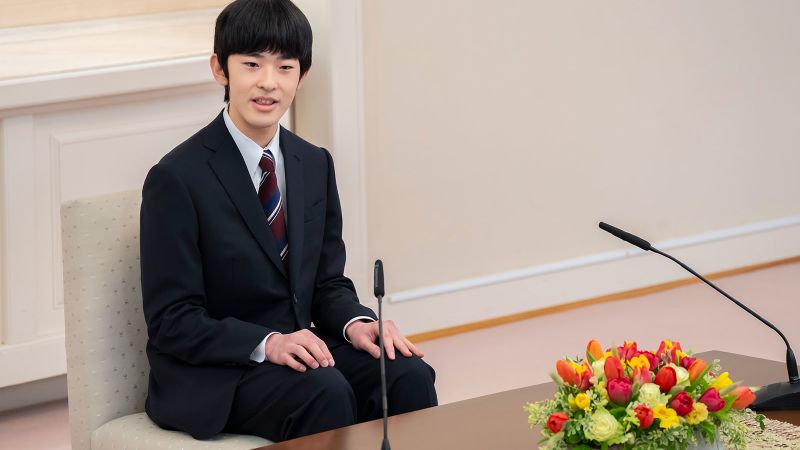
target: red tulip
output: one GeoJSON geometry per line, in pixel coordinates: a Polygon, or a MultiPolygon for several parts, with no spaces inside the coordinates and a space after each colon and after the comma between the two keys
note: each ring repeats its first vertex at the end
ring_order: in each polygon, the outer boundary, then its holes
{"type": "Polygon", "coordinates": [[[622,406],[627,405],[631,397],[632,391],[632,382],[627,378],[615,378],[608,381],[607,388],[609,399],[616,404],[622,406]]]}
{"type": "Polygon", "coordinates": [[[662,393],[667,393],[677,382],[677,376],[675,371],[672,367],[666,366],[660,369],[656,375],[654,381],[655,384],[659,385],[660,389],[662,393]]]}
{"type": "Polygon", "coordinates": [[[641,429],[648,429],[652,424],[654,420],[653,412],[648,406],[644,404],[639,404],[634,410],[638,419],[639,419],[641,429]]]}
{"type": "Polygon", "coordinates": [[[550,431],[554,434],[560,432],[563,426],[569,419],[566,413],[561,412],[557,412],[550,415],[547,421],[547,426],[550,431]]]}
{"type": "Polygon", "coordinates": [[[608,380],[625,377],[624,369],[620,360],[616,357],[612,355],[606,358],[604,365],[604,372],[607,379],[608,380]]]}
{"type": "Polygon", "coordinates": [[[683,351],[682,350],[680,343],[676,341],[671,341],[662,340],[656,354],[660,359],[665,353],[669,362],[676,362],[677,358],[675,353],[679,350],[683,351]]]}
{"type": "Polygon", "coordinates": [[[565,383],[575,385],[579,384],[578,374],[569,362],[562,360],[557,360],[556,366],[557,372],[561,378],[565,383]]]}
{"type": "Polygon", "coordinates": [[[680,366],[688,370],[691,366],[696,360],[696,358],[689,356],[684,356],[680,361],[680,366]]]}
{"type": "Polygon", "coordinates": [[[624,345],[618,347],[618,353],[619,357],[623,360],[629,360],[638,354],[637,345],[635,341],[633,342],[626,341],[624,345]]]}
{"type": "Polygon", "coordinates": [[[705,370],[708,364],[703,360],[699,359],[695,359],[695,361],[689,366],[688,370],[689,374],[689,378],[692,383],[696,381],[699,377],[705,370]]]}
{"type": "Polygon", "coordinates": [[[650,383],[652,382],[652,374],[650,370],[643,366],[640,366],[633,369],[632,376],[633,380],[641,384],[650,383]]]}
{"type": "Polygon", "coordinates": [[[585,369],[579,377],[577,385],[581,390],[587,390],[591,385],[590,379],[593,374],[592,370],[588,363],[589,362],[584,361],[583,365],[584,365],[585,369]]]}
{"type": "Polygon", "coordinates": [[[671,408],[675,410],[678,416],[684,416],[690,413],[693,409],[694,400],[684,391],[682,391],[678,394],[677,394],[670,404],[671,408]]]}
{"type": "Polygon", "coordinates": [[[743,409],[749,406],[752,402],[756,400],[756,396],[750,388],[746,386],[739,386],[732,391],[733,394],[738,395],[732,406],[735,409],[743,409]]]}
{"type": "Polygon", "coordinates": [[[719,392],[713,387],[705,391],[699,399],[699,401],[705,404],[709,412],[715,412],[720,410],[725,407],[725,403],[720,396],[719,392]]]}
{"type": "Polygon", "coordinates": [[[602,359],[604,354],[603,350],[599,341],[593,339],[588,342],[586,351],[587,355],[588,360],[590,354],[594,360],[598,360],[602,359]]]}

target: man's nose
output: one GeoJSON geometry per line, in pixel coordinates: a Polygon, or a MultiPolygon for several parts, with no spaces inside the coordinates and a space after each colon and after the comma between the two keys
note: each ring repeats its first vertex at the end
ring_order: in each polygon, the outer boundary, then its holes
{"type": "Polygon", "coordinates": [[[276,88],[276,79],[274,71],[270,68],[266,68],[262,73],[259,79],[258,87],[268,91],[272,90],[276,88]]]}

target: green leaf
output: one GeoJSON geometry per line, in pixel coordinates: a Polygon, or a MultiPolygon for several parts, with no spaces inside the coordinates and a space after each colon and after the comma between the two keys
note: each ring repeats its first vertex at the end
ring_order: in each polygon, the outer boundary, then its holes
{"type": "Polygon", "coordinates": [[[737,382],[733,383],[727,387],[720,391],[720,395],[723,396],[728,394],[738,387],[741,383],[742,382],[737,382]]]}
{"type": "Polygon", "coordinates": [[[757,414],[755,417],[756,422],[758,423],[761,431],[763,432],[765,429],[765,422],[764,424],[765,416],[762,414],[757,414]]]}
{"type": "Polygon", "coordinates": [[[617,419],[619,420],[627,415],[626,411],[626,407],[616,407],[609,410],[609,413],[617,419]]]}
{"type": "Polygon", "coordinates": [[[705,421],[700,424],[701,426],[701,433],[706,440],[707,441],[712,444],[714,443],[716,432],[716,428],[711,422],[705,421]]]}

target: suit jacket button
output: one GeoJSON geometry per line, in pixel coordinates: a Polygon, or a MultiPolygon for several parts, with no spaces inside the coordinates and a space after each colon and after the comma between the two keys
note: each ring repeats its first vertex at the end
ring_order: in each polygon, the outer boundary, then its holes
{"type": "Polygon", "coordinates": [[[298,303],[298,299],[297,299],[296,295],[293,294],[293,301],[296,305],[298,303]]]}

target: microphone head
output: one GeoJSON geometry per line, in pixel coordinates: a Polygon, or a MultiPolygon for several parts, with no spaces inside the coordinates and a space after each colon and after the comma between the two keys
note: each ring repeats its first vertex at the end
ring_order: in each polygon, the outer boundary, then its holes
{"type": "Polygon", "coordinates": [[[601,221],[599,224],[599,228],[600,228],[616,237],[642,249],[649,252],[652,248],[651,244],[647,241],[639,237],[610,225],[606,223],[601,221]]]}
{"type": "Polygon", "coordinates": [[[375,297],[383,297],[385,293],[384,286],[384,279],[383,264],[381,260],[376,260],[374,267],[374,293],[375,297]]]}

